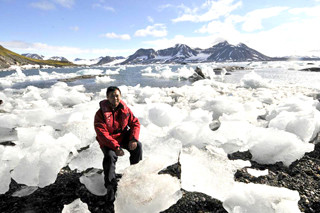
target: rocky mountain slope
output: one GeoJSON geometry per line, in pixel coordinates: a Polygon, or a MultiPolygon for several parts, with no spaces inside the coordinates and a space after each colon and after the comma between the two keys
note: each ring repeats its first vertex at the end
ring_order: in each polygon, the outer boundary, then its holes
{"type": "Polygon", "coordinates": [[[109,63],[115,61],[115,60],[124,59],[124,57],[120,56],[114,57],[108,56],[104,56],[106,57],[101,57],[100,61],[96,64],[99,65],[101,65],[109,63]]]}
{"type": "Polygon", "coordinates": [[[61,66],[73,66],[74,64],[70,62],[65,62],[50,60],[41,60],[30,58],[20,55],[5,48],[0,45],[0,69],[3,69],[8,68],[12,65],[24,65],[33,64],[42,65],[61,66]]]}
{"type": "Polygon", "coordinates": [[[177,63],[200,62],[215,62],[238,61],[269,61],[274,59],[265,55],[241,43],[237,45],[232,45],[225,41],[220,43],[219,43],[210,48],[206,49],[201,49],[199,48],[193,49],[188,46],[184,44],[178,44],[173,47],[156,51],[152,49],[139,49],[125,61],[121,64],[140,64],[163,63],[177,63]]]}

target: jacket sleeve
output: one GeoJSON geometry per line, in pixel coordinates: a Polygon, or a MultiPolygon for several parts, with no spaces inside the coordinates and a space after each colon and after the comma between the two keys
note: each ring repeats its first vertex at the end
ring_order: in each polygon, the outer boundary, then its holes
{"type": "Polygon", "coordinates": [[[138,119],[138,117],[137,119],[129,108],[128,108],[130,115],[128,125],[130,128],[130,133],[129,140],[131,140],[136,139],[134,140],[139,141],[140,127],[140,123],[138,119]]]}
{"type": "Polygon", "coordinates": [[[110,135],[105,122],[103,116],[101,109],[99,109],[96,113],[94,120],[94,126],[96,133],[97,137],[96,138],[100,145],[108,147],[114,150],[115,150],[120,146],[118,142],[110,136],[110,135]]]}

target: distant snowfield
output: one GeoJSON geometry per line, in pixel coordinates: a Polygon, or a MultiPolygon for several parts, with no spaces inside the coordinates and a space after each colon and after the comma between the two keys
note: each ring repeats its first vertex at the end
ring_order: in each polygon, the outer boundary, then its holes
{"type": "MultiPolygon", "coordinates": [[[[271,81],[259,75],[257,71],[262,68],[260,63],[242,77],[239,83],[223,83],[223,76],[215,76],[210,65],[200,65],[208,79],[198,81],[189,86],[161,88],[155,87],[128,86],[124,85],[120,86],[123,100],[127,103],[141,123],[140,139],[143,144],[144,160],[137,165],[129,166],[128,152],[117,161],[117,172],[124,174],[119,183],[115,207],[115,212],[159,212],[168,208],[182,197],[181,189],[202,192],[222,201],[225,209],[229,212],[258,212],[263,209],[267,212],[299,212],[298,204],[299,196],[297,191],[257,184],[247,184],[235,182],[233,177],[237,169],[251,166],[249,161],[229,160],[226,154],[238,151],[251,151],[254,160],[261,164],[272,164],[281,161],[287,166],[315,148],[311,142],[320,131],[320,103],[311,97],[320,93],[320,89],[315,85],[302,86],[297,82],[277,81],[277,76],[271,81]],[[159,175],[158,172],[170,165],[178,162],[180,160],[182,170],[181,181],[168,175],[159,175]],[[209,128],[218,121],[222,124],[215,132],[209,128]]],[[[12,89],[14,83],[23,81],[56,79],[58,75],[70,76],[105,73],[109,75],[118,75],[125,68],[119,67],[118,72],[103,70],[99,68],[83,70],[77,73],[64,74],[39,72],[37,76],[26,76],[18,68],[14,74],[0,79],[0,99],[4,101],[0,108],[4,113],[0,113],[0,142],[13,141],[17,146],[0,146],[0,193],[7,193],[11,179],[31,187],[32,191],[24,189],[26,195],[33,192],[35,187],[43,187],[54,183],[61,168],[67,165],[72,169],[83,171],[89,168],[102,169],[102,153],[96,140],[93,125],[94,116],[99,106],[99,101],[105,98],[105,89],[97,92],[88,93],[83,85],[71,86],[59,81],[49,88],[40,88],[29,86],[23,89],[12,89]],[[90,147],[81,153],[77,151],[86,146],[90,147]]],[[[188,77],[192,72],[192,68],[185,66],[172,73],[170,66],[150,67],[141,68],[141,75],[153,74],[151,78],[165,78],[176,79],[188,77]]],[[[100,196],[106,193],[103,184],[103,175],[93,171],[79,179],[92,193],[100,196]]],[[[108,76],[104,78],[96,78],[96,83],[102,84],[114,80],[108,76]]],[[[258,173],[264,176],[267,171],[258,173]]]]}

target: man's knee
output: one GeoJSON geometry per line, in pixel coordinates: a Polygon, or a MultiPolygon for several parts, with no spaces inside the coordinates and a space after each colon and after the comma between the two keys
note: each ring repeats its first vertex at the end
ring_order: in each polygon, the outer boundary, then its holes
{"type": "Polygon", "coordinates": [[[104,154],[104,161],[112,163],[115,163],[117,160],[117,156],[115,152],[116,151],[110,150],[112,149],[103,148],[102,150],[104,154]]]}

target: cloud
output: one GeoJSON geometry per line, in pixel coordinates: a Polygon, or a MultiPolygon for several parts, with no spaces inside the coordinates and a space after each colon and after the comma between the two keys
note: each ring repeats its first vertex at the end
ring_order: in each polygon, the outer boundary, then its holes
{"type": "Polygon", "coordinates": [[[236,9],[242,5],[242,2],[240,1],[234,3],[234,0],[221,0],[217,1],[209,0],[203,4],[199,7],[191,8],[193,9],[184,6],[180,6],[184,11],[182,15],[179,16],[179,17],[172,20],[174,22],[183,22],[187,21],[194,22],[206,22],[218,19],[218,18],[223,17],[229,15],[232,11],[236,9]]]}
{"type": "MultiPolygon", "coordinates": [[[[314,6],[316,7],[308,8],[298,8],[290,9],[289,12],[290,13],[294,15],[304,14],[308,16],[315,17],[320,17],[320,12],[319,14],[320,8],[320,6],[314,6]]],[[[318,0],[319,1],[320,3],[320,0],[318,0]]]]}
{"type": "Polygon", "coordinates": [[[30,4],[32,7],[43,10],[51,10],[55,9],[55,5],[51,2],[47,1],[43,1],[39,2],[34,2],[30,4]]]}
{"type": "Polygon", "coordinates": [[[155,40],[144,41],[143,44],[146,46],[143,48],[153,48],[157,50],[172,47],[176,44],[180,43],[181,44],[185,44],[191,47],[192,48],[206,48],[210,47],[215,44],[217,39],[221,40],[221,39],[211,35],[199,37],[200,36],[192,37],[187,37],[183,35],[176,35],[173,39],[163,38],[155,40]]]}
{"type": "Polygon", "coordinates": [[[104,37],[114,39],[128,40],[132,39],[131,38],[129,34],[125,34],[119,35],[113,32],[111,33],[107,33],[101,36],[104,37]]]}
{"type": "Polygon", "coordinates": [[[218,42],[222,40],[227,40],[229,43],[236,44],[240,42],[244,43],[250,47],[264,54],[272,57],[281,56],[292,56],[296,55],[303,56],[320,56],[320,45],[319,41],[320,29],[316,27],[320,21],[320,17],[310,17],[303,19],[293,19],[289,22],[278,24],[278,26],[262,31],[253,31],[249,32],[237,30],[236,24],[240,24],[246,21],[247,16],[229,16],[223,21],[214,20],[197,31],[203,33],[208,33],[208,35],[202,36],[186,37],[188,36],[178,35],[171,39],[166,38],[154,40],[149,40],[144,42],[145,48],[162,49],[173,46],[177,43],[184,43],[193,48],[198,47],[205,49],[210,47],[218,42]]]}
{"type": "Polygon", "coordinates": [[[73,26],[69,28],[71,29],[71,30],[76,32],[79,31],[79,27],[77,26],[73,26]]]}
{"type": "Polygon", "coordinates": [[[90,59],[95,58],[106,55],[113,56],[127,56],[134,53],[135,49],[110,49],[106,48],[84,49],[75,47],[63,46],[54,46],[42,43],[31,43],[20,41],[6,41],[4,42],[0,41],[0,44],[6,48],[21,54],[24,53],[35,53],[43,55],[47,57],[56,56],[63,56],[69,58],[69,59],[74,58],[83,58],[90,59]]]}
{"type": "Polygon", "coordinates": [[[164,5],[160,5],[158,8],[159,11],[161,11],[167,8],[174,7],[176,7],[174,5],[170,4],[166,4],[164,5]]]}
{"type": "Polygon", "coordinates": [[[74,0],[54,0],[56,3],[62,6],[67,8],[71,8],[74,4],[75,3],[74,0]]]}
{"type": "Polygon", "coordinates": [[[115,12],[115,9],[112,7],[108,6],[104,4],[98,3],[96,3],[91,6],[94,8],[98,8],[108,11],[115,12]]]}
{"type": "Polygon", "coordinates": [[[152,26],[147,26],[147,28],[143,29],[137,30],[134,35],[137,37],[143,37],[147,36],[162,37],[166,36],[167,34],[166,26],[163,24],[155,24],[152,26]]]}
{"type": "Polygon", "coordinates": [[[267,8],[255,10],[246,14],[243,18],[243,22],[242,29],[247,32],[251,32],[257,30],[263,29],[262,22],[263,19],[265,19],[277,16],[282,12],[288,9],[288,7],[274,7],[270,8],[267,8]]]}
{"type": "Polygon", "coordinates": [[[60,0],[46,1],[46,0],[44,1],[34,2],[30,4],[32,7],[43,10],[52,10],[56,8],[56,4],[57,4],[63,7],[70,8],[74,5],[74,0],[60,0]]]}

